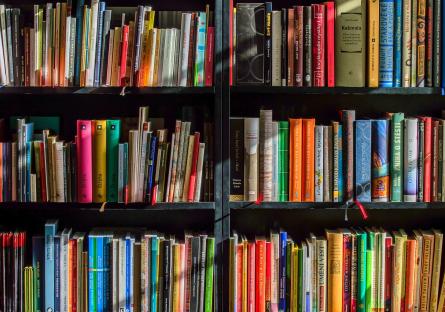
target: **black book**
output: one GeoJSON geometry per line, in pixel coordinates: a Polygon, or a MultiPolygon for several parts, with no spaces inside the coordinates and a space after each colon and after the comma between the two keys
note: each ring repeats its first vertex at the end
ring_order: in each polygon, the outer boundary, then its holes
{"type": "Polygon", "coordinates": [[[22,86],[24,81],[23,68],[24,59],[23,52],[23,37],[22,30],[23,26],[22,24],[22,20],[20,16],[20,9],[14,8],[12,11],[12,44],[13,42],[12,51],[12,56],[14,80],[14,86],[22,86]]]}
{"type": "Polygon", "coordinates": [[[442,50],[441,43],[441,13],[441,0],[434,0],[433,17],[434,22],[433,25],[433,87],[441,87],[441,54],[442,50]]]}
{"type": "Polygon", "coordinates": [[[264,4],[254,3],[237,3],[236,30],[236,83],[239,85],[260,84],[264,84],[264,52],[265,8],[264,4]]]}
{"type": "Polygon", "coordinates": [[[423,202],[423,195],[424,187],[423,189],[424,171],[424,122],[422,119],[418,119],[418,184],[417,201],[423,202]]]}
{"type": "Polygon", "coordinates": [[[200,238],[196,236],[191,238],[191,253],[192,257],[191,262],[191,283],[190,288],[191,286],[190,303],[190,312],[199,312],[199,279],[200,257],[200,238]]]}
{"type": "Polygon", "coordinates": [[[230,172],[230,201],[244,201],[244,118],[231,118],[230,123],[230,157],[231,161],[230,172]]]}
{"type": "Polygon", "coordinates": [[[207,235],[200,235],[200,250],[199,271],[200,269],[199,276],[199,311],[204,311],[204,307],[205,287],[205,282],[206,260],[206,253],[207,235]]]}
{"type": "Polygon", "coordinates": [[[287,11],[286,9],[282,9],[281,16],[281,24],[282,28],[281,41],[281,72],[282,86],[286,86],[287,84],[287,11]]]}
{"type": "Polygon", "coordinates": [[[272,2],[265,2],[265,29],[264,54],[265,52],[264,61],[264,74],[265,84],[269,86],[271,85],[271,79],[272,73],[271,75],[272,65],[272,2]]]}
{"type": "Polygon", "coordinates": [[[304,44],[303,52],[304,70],[304,87],[312,87],[312,25],[311,6],[304,6],[303,15],[303,23],[304,31],[303,36],[304,36],[303,40],[304,44]]]}
{"type": "Polygon", "coordinates": [[[164,312],[170,312],[171,300],[171,273],[172,269],[171,256],[172,244],[171,240],[167,239],[164,241],[163,248],[164,253],[163,256],[163,281],[164,279],[163,288],[163,303],[162,307],[164,312]]]}

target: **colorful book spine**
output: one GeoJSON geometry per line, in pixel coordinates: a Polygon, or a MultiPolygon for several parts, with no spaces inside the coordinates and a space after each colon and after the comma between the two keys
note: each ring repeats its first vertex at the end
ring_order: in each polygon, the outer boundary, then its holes
{"type": "Polygon", "coordinates": [[[358,265],[357,272],[357,297],[356,312],[366,312],[366,294],[367,290],[366,286],[367,258],[367,232],[362,231],[357,234],[357,267],[358,265]]]}
{"type": "Polygon", "coordinates": [[[288,187],[289,183],[289,157],[288,159],[289,151],[289,123],[286,121],[279,121],[279,181],[280,179],[279,186],[279,201],[288,201],[289,199],[288,187]]]}
{"type": "Polygon", "coordinates": [[[104,236],[99,234],[96,238],[95,247],[95,252],[96,272],[94,276],[95,277],[96,295],[96,309],[95,311],[99,312],[104,311],[104,294],[105,290],[104,279],[104,236]]]}
{"type": "Polygon", "coordinates": [[[327,86],[330,87],[335,87],[335,4],[332,0],[324,3],[326,10],[326,46],[325,44],[326,50],[326,64],[327,86]]]}
{"type": "Polygon", "coordinates": [[[118,185],[119,163],[119,151],[120,129],[120,120],[107,120],[106,141],[106,161],[107,165],[106,170],[107,173],[106,178],[107,202],[118,202],[118,185]]]}
{"type": "Polygon", "coordinates": [[[367,9],[366,13],[367,19],[367,72],[367,87],[379,87],[379,41],[380,43],[379,34],[379,24],[380,10],[379,6],[381,1],[371,1],[367,1],[367,9]]]}
{"type": "Polygon", "coordinates": [[[357,120],[355,123],[355,199],[361,202],[371,202],[371,120],[357,120]]]}
{"type": "Polygon", "coordinates": [[[158,287],[158,283],[159,251],[159,238],[154,236],[151,240],[151,295],[150,293],[151,301],[151,310],[153,311],[157,311],[157,296],[159,288],[158,287]]]}
{"type": "Polygon", "coordinates": [[[280,250],[279,273],[279,300],[278,311],[286,311],[286,274],[287,246],[287,233],[285,232],[280,232],[280,250]]]}
{"type": "Polygon", "coordinates": [[[402,23],[403,27],[402,32],[402,87],[411,87],[411,22],[412,4],[411,0],[403,0],[402,23]]]}
{"type": "Polygon", "coordinates": [[[431,189],[432,167],[432,160],[433,156],[432,151],[432,117],[423,117],[424,127],[424,147],[423,170],[423,181],[418,181],[419,184],[423,182],[423,202],[431,202],[431,189]]]}
{"type": "Polygon", "coordinates": [[[323,202],[323,126],[316,126],[315,129],[315,202],[323,202]]]}
{"type": "Polygon", "coordinates": [[[48,221],[45,225],[45,261],[44,265],[45,281],[45,290],[44,294],[45,298],[44,303],[45,311],[55,311],[55,253],[54,238],[57,232],[57,228],[58,224],[57,221],[48,221]]]}
{"type": "Polygon", "coordinates": [[[197,33],[196,41],[195,64],[194,86],[204,86],[205,79],[204,74],[205,52],[206,32],[206,28],[207,18],[205,12],[199,12],[198,18],[197,33]]]}
{"type": "Polygon", "coordinates": [[[302,162],[303,170],[301,180],[302,178],[302,201],[309,202],[314,202],[314,185],[315,181],[314,176],[314,139],[315,123],[315,119],[303,119],[303,140],[302,138],[303,149],[302,162]]]}
{"type": "Polygon", "coordinates": [[[403,193],[405,202],[415,202],[417,197],[417,163],[418,139],[417,134],[418,120],[413,118],[407,118],[404,122],[404,151],[403,155],[404,163],[404,189],[403,193]]]}
{"type": "Polygon", "coordinates": [[[214,268],[213,270],[214,264],[214,249],[215,239],[212,237],[208,237],[206,243],[207,244],[206,249],[206,253],[207,253],[206,257],[205,286],[206,284],[205,293],[205,297],[204,312],[213,312],[213,278],[214,268]]]}
{"type": "Polygon", "coordinates": [[[394,63],[394,8],[395,0],[381,0],[380,3],[380,48],[379,71],[379,87],[393,87],[394,63]]]}
{"type": "Polygon", "coordinates": [[[325,64],[325,49],[326,51],[325,42],[326,38],[325,29],[325,21],[326,17],[325,6],[324,4],[312,4],[312,47],[312,77],[314,87],[324,87],[326,83],[325,64]]]}
{"type": "Polygon", "coordinates": [[[351,202],[354,196],[354,135],[354,131],[355,111],[349,110],[345,110],[341,112],[341,116],[343,128],[343,140],[342,144],[343,150],[343,163],[344,201],[351,202]]]}
{"type": "Polygon", "coordinates": [[[106,142],[107,136],[106,131],[107,125],[106,120],[93,120],[92,123],[93,151],[93,202],[102,202],[106,201],[106,184],[107,174],[106,169],[107,159],[106,150],[106,142]]]}
{"type": "Polygon", "coordinates": [[[96,243],[97,237],[89,234],[88,241],[88,310],[93,312],[97,311],[97,262],[96,247],[96,243]]]}
{"type": "Polygon", "coordinates": [[[343,192],[344,188],[343,181],[343,166],[342,135],[343,129],[342,125],[338,122],[332,122],[333,128],[333,202],[343,202],[343,192]]]}
{"type": "Polygon", "coordinates": [[[265,25],[264,48],[264,77],[266,85],[271,85],[272,73],[272,2],[265,2],[265,25]]]}
{"type": "Polygon", "coordinates": [[[394,113],[391,117],[391,160],[390,164],[391,188],[391,201],[396,202],[402,201],[402,193],[403,161],[403,139],[404,137],[403,132],[404,126],[403,128],[404,113],[394,113]]]}
{"type": "Polygon", "coordinates": [[[403,8],[402,1],[404,0],[394,0],[394,6],[395,10],[394,19],[394,78],[394,82],[393,87],[402,87],[402,35],[403,29],[402,24],[403,26],[402,15],[402,6],[403,8]]]}
{"type": "Polygon", "coordinates": [[[372,201],[382,202],[386,202],[389,200],[390,188],[389,163],[389,120],[373,120],[372,123],[372,185],[371,189],[372,191],[372,201]]]}
{"type": "Polygon", "coordinates": [[[418,0],[417,5],[418,3],[417,12],[417,78],[416,76],[417,83],[416,87],[421,87],[425,86],[425,72],[426,50],[425,40],[426,32],[426,0],[418,0]]]}
{"type": "Polygon", "coordinates": [[[77,140],[76,144],[77,148],[77,178],[78,176],[77,185],[78,194],[77,198],[80,203],[87,203],[92,202],[93,197],[92,190],[92,122],[89,120],[77,120],[77,140]]]}

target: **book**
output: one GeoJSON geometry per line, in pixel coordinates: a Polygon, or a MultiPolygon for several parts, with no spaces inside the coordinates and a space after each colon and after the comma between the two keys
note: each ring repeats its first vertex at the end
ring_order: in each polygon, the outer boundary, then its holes
{"type": "Polygon", "coordinates": [[[366,8],[367,23],[367,86],[372,87],[379,87],[379,59],[380,27],[380,13],[384,10],[384,6],[380,11],[380,1],[367,1],[367,10],[366,8]]]}
{"type": "Polygon", "coordinates": [[[380,13],[379,20],[380,24],[379,43],[379,87],[392,87],[394,80],[394,29],[395,1],[390,0],[388,1],[380,1],[380,13]]]}
{"type": "Polygon", "coordinates": [[[245,200],[250,201],[256,201],[258,194],[258,187],[257,183],[258,179],[258,148],[259,126],[259,118],[246,118],[244,121],[244,149],[245,147],[244,156],[244,180],[246,181],[244,189],[244,194],[245,200]]]}
{"type": "Polygon", "coordinates": [[[403,190],[404,197],[404,201],[410,201],[415,202],[417,197],[417,145],[418,141],[417,134],[417,119],[410,118],[406,118],[404,122],[404,181],[404,192],[403,190]]]}
{"type": "Polygon", "coordinates": [[[371,188],[372,196],[372,201],[384,202],[389,200],[390,190],[389,161],[389,122],[388,120],[373,120],[372,123],[372,162],[372,183],[371,188]]]}

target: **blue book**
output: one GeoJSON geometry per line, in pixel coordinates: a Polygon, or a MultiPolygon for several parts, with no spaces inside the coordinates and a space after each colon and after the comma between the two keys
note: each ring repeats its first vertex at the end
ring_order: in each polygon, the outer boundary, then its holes
{"type": "Polygon", "coordinates": [[[196,44],[195,66],[194,79],[194,86],[204,86],[205,81],[204,78],[204,65],[205,59],[206,37],[206,12],[199,12],[198,19],[197,31],[196,44]]]}
{"type": "Polygon", "coordinates": [[[103,281],[104,273],[103,275],[104,261],[104,239],[103,235],[98,235],[96,238],[96,257],[97,265],[96,269],[97,273],[96,282],[96,288],[97,286],[96,292],[97,296],[96,300],[97,312],[103,312],[104,296],[103,297],[104,289],[103,281]]]}
{"type": "Polygon", "coordinates": [[[356,200],[363,202],[371,202],[371,120],[356,120],[355,125],[355,193],[356,200]]]}
{"type": "Polygon", "coordinates": [[[151,240],[151,294],[151,311],[157,311],[157,301],[158,271],[158,263],[157,261],[159,252],[158,248],[159,244],[159,238],[154,236],[151,240]]]}
{"type": "Polygon", "coordinates": [[[82,49],[82,34],[83,16],[84,4],[84,0],[80,0],[76,1],[76,35],[75,54],[74,77],[75,85],[78,86],[80,85],[80,73],[82,49]]]}
{"type": "Polygon", "coordinates": [[[60,289],[61,289],[60,278],[61,273],[60,262],[60,245],[61,239],[60,235],[55,235],[54,238],[54,245],[55,257],[54,255],[55,267],[54,271],[55,273],[55,285],[54,289],[55,293],[54,297],[55,297],[54,311],[56,312],[60,312],[61,310],[60,289]]]}
{"type": "Polygon", "coordinates": [[[279,271],[279,304],[278,308],[279,312],[285,312],[286,310],[286,272],[287,250],[287,232],[280,232],[280,248],[279,271]]]}
{"type": "Polygon", "coordinates": [[[418,186],[418,169],[417,165],[418,159],[418,146],[419,142],[418,135],[418,118],[405,118],[404,123],[404,153],[403,151],[404,165],[403,164],[404,171],[403,178],[404,188],[403,195],[404,193],[403,201],[408,202],[415,202],[417,198],[418,186]]]}
{"type": "Polygon", "coordinates": [[[372,201],[389,201],[390,187],[389,164],[389,120],[385,119],[380,119],[378,120],[373,120],[372,123],[372,173],[372,201]]]}
{"type": "Polygon", "coordinates": [[[97,32],[96,49],[95,65],[94,78],[94,87],[100,87],[101,71],[102,52],[103,28],[104,14],[106,6],[105,2],[101,2],[99,3],[98,14],[97,32]]]}
{"type": "Polygon", "coordinates": [[[21,174],[22,174],[22,191],[23,189],[22,197],[22,201],[29,202],[30,200],[30,186],[31,164],[31,156],[32,152],[31,147],[32,149],[31,143],[32,137],[34,130],[34,123],[25,123],[22,130],[23,140],[23,150],[24,154],[22,155],[23,159],[21,174]]]}
{"type": "Polygon", "coordinates": [[[393,87],[401,87],[402,73],[402,27],[403,23],[402,18],[402,0],[394,0],[394,47],[393,46],[394,54],[394,66],[393,87]]]}
{"type": "Polygon", "coordinates": [[[380,0],[380,34],[379,38],[380,42],[379,65],[379,81],[380,87],[393,87],[393,79],[394,69],[393,65],[394,59],[394,35],[394,0],[380,0]]]}
{"type": "Polygon", "coordinates": [[[133,260],[133,248],[134,238],[127,236],[126,239],[126,262],[125,260],[126,266],[125,271],[126,271],[125,300],[125,308],[126,312],[130,312],[131,310],[133,295],[133,264],[132,266],[133,260]]]}
{"type": "Polygon", "coordinates": [[[54,311],[55,309],[55,256],[54,237],[57,231],[58,223],[57,221],[48,221],[45,225],[45,288],[45,307],[44,311],[54,311]]]}
{"type": "Polygon", "coordinates": [[[148,183],[146,191],[147,198],[147,202],[151,202],[151,197],[153,186],[154,178],[154,174],[156,162],[158,140],[156,136],[152,136],[150,146],[149,162],[148,177],[148,183]]]}
{"type": "Polygon", "coordinates": [[[90,234],[88,237],[88,295],[88,312],[96,312],[96,276],[97,272],[96,261],[96,244],[97,236],[90,234]]]}
{"type": "Polygon", "coordinates": [[[45,236],[32,236],[32,264],[34,271],[33,273],[35,278],[36,285],[34,295],[34,299],[36,310],[36,312],[40,312],[43,311],[45,303],[44,304],[45,278],[44,268],[45,258],[45,236]]]}

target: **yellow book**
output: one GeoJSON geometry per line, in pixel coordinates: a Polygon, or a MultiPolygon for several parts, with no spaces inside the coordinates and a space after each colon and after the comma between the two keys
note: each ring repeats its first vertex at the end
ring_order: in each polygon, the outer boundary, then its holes
{"type": "Polygon", "coordinates": [[[156,33],[154,54],[153,71],[153,77],[152,86],[155,87],[160,86],[159,82],[161,77],[159,70],[160,52],[161,32],[165,31],[161,29],[157,29],[156,33]]]}
{"type": "Polygon", "coordinates": [[[327,230],[326,235],[328,243],[328,312],[342,312],[342,302],[343,280],[343,234],[337,231],[333,230],[327,230]]]}
{"type": "Polygon", "coordinates": [[[423,247],[422,271],[421,276],[421,281],[420,288],[421,286],[420,305],[420,311],[430,311],[430,307],[431,281],[432,268],[433,264],[434,242],[434,235],[432,231],[421,231],[423,238],[424,242],[423,247]]]}
{"type": "Polygon", "coordinates": [[[150,40],[149,21],[145,19],[144,24],[144,29],[142,37],[142,43],[141,62],[139,76],[139,86],[142,87],[148,86],[148,69],[149,61],[150,43],[149,38],[150,40]]]}
{"type": "MultiPolygon", "coordinates": [[[[440,312],[444,311],[445,305],[445,276],[442,276],[442,284],[440,292],[440,296],[439,297],[437,311],[440,312]]],[[[444,273],[445,275],[445,272],[444,273]]]]}
{"type": "Polygon", "coordinates": [[[106,120],[94,120],[92,124],[93,144],[93,186],[93,202],[102,202],[106,201],[106,161],[107,163],[106,154],[106,120]]]}
{"type": "Polygon", "coordinates": [[[441,267],[442,256],[443,234],[440,230],[433,230],[434,236],[434,247],[433,251],[434,257],[433,256],[432,279],[431,283],[430,306],[430,312],[436,312],[437,310],[438,303],[439,283],[441,267]]]}
{"type": "Polygon", "coordinates": [[[406,237],[402,236],[404,235],[398,231],[393,231],[394,243],[394,257],[392,279],[392,296],[391,305],[392,311],[400,311],[401,308],[402,292],[404,292],[403,282],[404,278],[404,261],[406,253],[405,251],[406,237]]]}
{"type": "Polygon", "coordinates": [[[368,87],[378,87],[379,83],[379,0],[368,0],[367,7],[367,16],[368,20],[367,27],[368,34],[367,39],[368,37],[367,51],[368,49],[367,58],[367,79],[368,87]]]}
{"type": "Polygon", "coordinates": [[[173,247],[173,285],[172,300],[173,298],[172,312],[180,312],[180,297],[179,299],[180,291],[180,276],[181,272],[180,259],[180,245],[178,244],[174,244],[173,247]]]}
{"type": "Polygon", "coordinates": [[[292,249],[291,264],[291,273],[292,271],[291,280],[291,290],[292,288],[291,297],[291,312],[298,312],[298,293],[299,295],[298,282],[299,278],[298,273],[299,268],[298,255],[299,248],[298,245],[294,245],[292,249]]]}
{"type": "MultiPolygon", "coordinates": [[[[85,75],[87,67],[87,48],[89,40],[85,31],[84,31],[82,35],[81,64],[80,72],[81,72],[80,82],[80,86],[83,87],[85,86],[85,75]]],[[[89,20],[90,10],[85,4],[84,8],[83,21],[83,28],[81,29],[89,29],[89,20]]]]}

